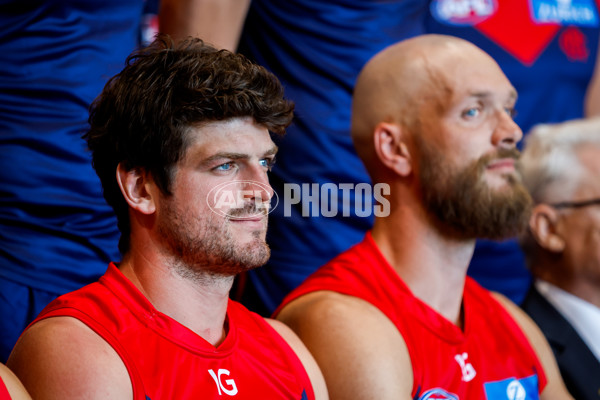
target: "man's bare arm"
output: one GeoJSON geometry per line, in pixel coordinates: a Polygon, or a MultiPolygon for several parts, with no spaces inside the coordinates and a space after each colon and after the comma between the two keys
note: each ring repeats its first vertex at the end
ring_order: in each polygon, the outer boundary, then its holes
{"type": "MultiPolygon", "coordinates": [[[[590,117],[600,116],[600,50],[597,54],[597,57],[592,77],[588,85],[584,103],[584,116],[589,118],[590,117]]],[[[599,43],[599,51],[600,49],[600,41],[599,43]]]]}
{"type": "Polygon", "coordinates": [[[391,399],[410,400],[413,381],[412,368],[406,346],[396,327],[377,309],[363,300],[331,292],[316,292],[304,296],[292,302],[281,311],[277,318],[292,328],[314,356],[322,371],[329,391],[330,398],[335,400],[346,399],[360,400],[373,399],[382,400],[391,399]]]}
{"type": "Polygon", "coordinates": [[[298,356],[303,365],[306,370],[312,385],[316,400],[325,400],[329,398],[323,375],[312,355],[293,331],[283,323],[279,321],[271,319],[265,319],[286,341],[298,356]]]}
{"type": "Polygon", "coordinates": [[[169,34],[177,40],[190,36],[198,37],[218,48],[222,48],[232,51],[236,51],[248,9],[250,4],[250,0],[161,0],[159,15],[160,27],[160,32],[169,34]]]}
{"type": "Polygon", "coordinates": [[[539,328],[535,323],[526,313],[504,296],[494,292],[494,296],[513,317],[526,335],[542,364],[548,383],[541,394],[540,399],[543,400],[557,399],[566,400],[573,400],[572,396],[568,393],[561,376],[552,351],[543,334],[539,328]]]}
{"type": "Polygon", "coordinates": [[[88,327],[76,319],[68,317],[55,317],[38,322],[27,330],[18,341],[8,361],[8,365],[21,381],[34,399],[99,399],[131,400],[133,396],[132,385],[126,368],[119,356],[110,345],[88,327]]]}

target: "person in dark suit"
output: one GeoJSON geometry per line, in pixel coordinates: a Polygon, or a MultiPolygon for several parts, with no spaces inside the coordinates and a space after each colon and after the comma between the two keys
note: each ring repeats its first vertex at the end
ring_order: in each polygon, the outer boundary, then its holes
{"type": "Polygon", "coordinates": [[[527,137],[521,161],[523,168],[523,180],[535,203],[529,223],[529,228],[522,238],[521,242],[529,268],[536,279],[521,306],[543,331],[554,353],[567,388],[576,399],[585,400],[600,399],[600,179],[600,118],[570,120],[559,124],[545,124],[534,127],[527,137]]]}

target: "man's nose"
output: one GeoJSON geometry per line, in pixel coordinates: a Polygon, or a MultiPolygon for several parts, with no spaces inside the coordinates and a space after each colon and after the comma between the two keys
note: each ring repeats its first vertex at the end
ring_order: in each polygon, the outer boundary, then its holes
{"type": "Polygon", "coordinates": [[[516,147],[516,144],[522,139],[523,135],[522,131],[518,125],[516,124],[511,115],[504,110],[499,110],[497,113],[497,122],[492,137],[492,144],[497,147],[512,148],[516,147]]]}

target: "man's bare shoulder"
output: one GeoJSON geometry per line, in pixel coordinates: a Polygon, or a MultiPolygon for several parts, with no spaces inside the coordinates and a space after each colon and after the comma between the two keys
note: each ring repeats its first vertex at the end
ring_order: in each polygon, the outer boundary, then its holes
{"type": "Polygon", "coordinates": [[[325,377],[331,398],[342,399],[409,399],[413,384],[412,367],[405,343],[397,328],[381,311],[371,304],[359,298],[328,291],[317,291],[303,296],[291,302],[282,309],[277,318],[289,326],[301,339],[315,358],[325,377]]]}
{"type": "Polygon", "coordinates": [[[323,290],[306,294],[292,301],[282,308],[276,318],[295,330],[297,329],[293,327],[308,324],[312,327],[314,322],[321,324],[329,324],[336,325],[341,322],[352,323],[358,319],[368,318],[375,320],[376,324],[388,325],[390,323],[387,317],[373,305],[360,298],[331,291],[323,290]]]}
{"type": "Polygon", "coordinates": [[[308,375],[311,382],[316,400],[325,400],[329,398],[323,375],[312,355],[294,332],[282,322],[267,318],[266,320],[281,336],[290,346],[294,351],[303,365],[308,375]]]}
{"type": "Polygon", "coordinates": [[[16,374],[34,399],[73,399],[77,398],[96,399],[132,399],[133,395],[131,383],[126,367],[117,353],[106,341],[79,320],[69,317],[53,317],[38,322],[25,331],[17,343],[8,361],[8,365],[16,374]]]}

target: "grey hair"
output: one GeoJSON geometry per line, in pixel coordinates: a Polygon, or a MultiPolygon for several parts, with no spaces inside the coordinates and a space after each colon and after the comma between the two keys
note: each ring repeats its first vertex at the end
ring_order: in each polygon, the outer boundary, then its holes
{"type": "Polygon", "coordinates": [[[570,199],[576,189],[584,169],[576,153],[579,148],[586,145],[600,146],[600,117],[584,119],[578,119],[556,124],[541,124],[534,127],[526,136],[524,149],[521,158],[523,182],[531,195],[535,203],[565,201],[570,199]]]}

